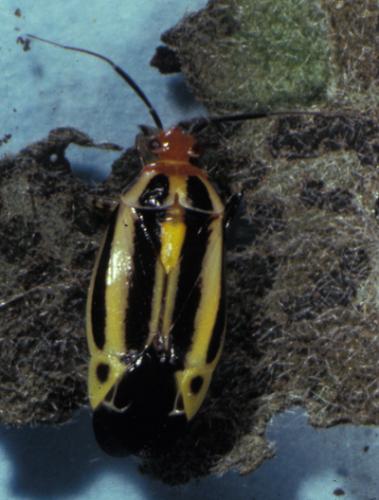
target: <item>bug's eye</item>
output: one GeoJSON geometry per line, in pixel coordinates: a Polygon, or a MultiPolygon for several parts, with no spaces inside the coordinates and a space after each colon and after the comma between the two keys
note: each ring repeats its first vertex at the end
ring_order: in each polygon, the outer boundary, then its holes
{"type": "Polygon", "coordinates": [[[161,143],[158,139],[154,138],[155,139],[151,139],[148,144],[149,149],[153,151],[160,149],[162,147],[161,143]]]}
{"type": "Polygon", "coordinates": [[[198,143],[195,143],[191,148],[189,151],[189,156],[195,158],[196,158],[202,155],[203,149],[198,143]]]}

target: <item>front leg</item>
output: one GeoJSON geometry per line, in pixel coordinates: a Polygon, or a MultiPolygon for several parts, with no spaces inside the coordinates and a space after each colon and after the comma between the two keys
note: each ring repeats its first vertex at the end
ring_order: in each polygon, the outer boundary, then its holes
{"type": "Polygon", "coordinates": [[[225,238],[227,243],[230,242],[235,230],[236,226],[236,222],[242,210],[243,196],[243,192],[239,192],[232,195],[226,203],[224,220],[224,224],[225,238]]]}

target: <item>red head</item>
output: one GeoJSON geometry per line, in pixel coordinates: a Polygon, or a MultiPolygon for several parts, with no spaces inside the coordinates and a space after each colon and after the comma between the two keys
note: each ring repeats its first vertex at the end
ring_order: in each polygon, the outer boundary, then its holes
{"type": "MultiPolygon", "coordinates": [[[[141,157],[144,168],[150,169],[151,168],[162,170],[183,168],[192,169],[196,169],[196,173],[199,173],[199,169],[191,164],[191,159],[198,156],[195,150],[195,138],[190,134],[185,132],[179,127],[173,127],[166,131],[162,129],[152,129],[142,126],[143,133],[137,136],[136,145],[141,157]]],[[[201,175],[206,175],[203,171],[201,175]]]]}
{"type": "Polygon", "coordinates": [[[179,127],[173,127],[166,131],[163,130],[158,133],[152,142],[154,147],[152,151],[162,161],[189,162],[191,157],[197,156],[194,150],[195,141],[192,135],[186,133],[179,127]]]}

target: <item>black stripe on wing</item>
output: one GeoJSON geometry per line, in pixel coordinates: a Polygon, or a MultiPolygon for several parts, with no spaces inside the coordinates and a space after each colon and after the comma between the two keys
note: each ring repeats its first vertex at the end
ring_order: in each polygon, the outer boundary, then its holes
{"type": "Polygon", "coordinates": [[[108,269],[114,235],[118,214],[118,208],[112,212],[104,242],[98,264],[94,281],[91,305],[91,319],[93,338],[94,342],[98,349],[103,349],[105,342],[105,333],[106,311],[105,297],[106,285],[106,276],[108,269]]]}
{"type": "Polygon", "coordinates": [[[186,235],[183,244],[181,255],[180,271],[177,288],[177,292],[172,320],[172,324],[171,335],[174,348],[179,360],[184,361],[184,356],[188,351],[192,343],[194,330],[194,323],[201,296],[201,275],[204,257],[206,252],[210,233],[209,227],[213,217],[208,214],[197,212],[187,209],[185,213],[186,235]]]}
{"type": "Polygon", "coordinates": [[[206,360],[207,364],[213,362],[217,355],[220,349],[223,340],[225,328],[226,318],[225,282],[224,271],[224,263],[223,261],[222,268],[221,286],[220,299],[217,314],[210,341],[208,348],[206,360]]]}
{"type": "Polygon", "coordinates": [[[196,176],[189,176],[187,180],[187,196],[190,202],[193,209],[197,209],[210,212],[214,210],[212,202],[209,195],[208,189],[200,178],[196,176]]]}
{"type": "Polygon", "coordinates": [[[139,209],[134,209],[136,216],[134,238],[134,250],[132,268],[132,275],[129,286],[129,294],[126,315],[125,325],[126,345],[128,350],[135,350],[140,351],[145,347],[149,332],[149,325],[151,317],[153,293],[155,282],[155,273],[156,263],[160,253],[161,245],[161,227],[160,223],[165,214],[165,210],[139,209]]]}
{"type": "Polygon", "coordinates": [[[163,174],[157,174],[151,179],[141,194],[139,198],[139,204],[143,207],[157,208],[163,206],[168,196],[169,192],[169,180],[167,176],[163,174]]]}

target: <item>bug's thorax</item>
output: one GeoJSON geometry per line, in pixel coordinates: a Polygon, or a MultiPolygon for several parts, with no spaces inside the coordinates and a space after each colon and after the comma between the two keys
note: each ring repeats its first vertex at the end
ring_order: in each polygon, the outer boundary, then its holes
{"type": "MultiPolygon", "coordinates": [[[[159,129],[141,126],[142,133],[136,137],[136,145],[142,164],[142,168],[140,173],[122,195],[121,199],[124,204],[136,210],[160,210],[160,220],[166,222],[171,229],[169,233],[174,239],[171,246],[178,248],[177,244],[184,236],[184,232],[179,229],[184,223],[187,211],[191,210],[216,217],[222,217],[224,210],[223,203],[209,180],[206,172],[192,163],[193,159],[198,157],[196,141],[192,135],[184,131],[179,127],[173,127],[166,131],[159,129]]],[[[165,239],[165,230],[162,225],[162,238],[165,239]]]]}

